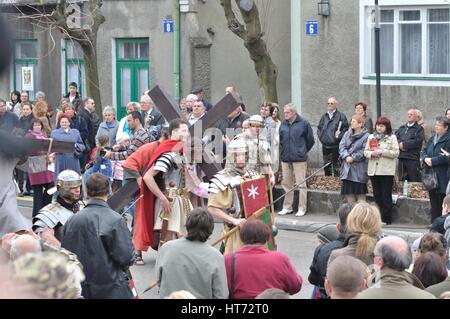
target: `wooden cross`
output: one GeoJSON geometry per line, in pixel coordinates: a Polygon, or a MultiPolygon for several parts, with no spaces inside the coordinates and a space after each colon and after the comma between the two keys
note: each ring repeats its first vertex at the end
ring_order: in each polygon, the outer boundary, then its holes
{"type": "MultiPolygon", "coordinates": [[[[206,129],[211,127],[221,120],[225,118],[240,105],[236,98],[232,94],[228,94],[223,98],[200,119],[195,124],[190,126],[191,137],[200,125],[201,131],[202,138],[206,129]]],[[[159,86],[155,86],[148,94],[152,99],[159,110],[168,122],[176,118],[181,118],[187,120],[178,107],[172,97],[165,92],[159,86]]],[[[140,189],[138,183],[134,180],[129,182],[122,187],[114,194],[109,198],[107,202],[111,209],[118,212],[139,194],[140,189]]],[[[220,164],[214,162],[207,153],[203,153],[203,162],[198,164],[200,168],[209,180],[221,169],[220,164]]]]}
{"type": "Polygon", "coordinates": [[[16,136],[6,131],[0,130],[0,137],[1,143],[0,147],[1,151],[7,154],[11,151],[11,154],[14,154],[14,151],[21,150],[26,154],[31,155],[39,151],[45,151],[49,153],[55,152],[58,153],[69,153],[74,152],[74,143],[69,142],[55,141],[51,139],[37,139],[27,138],[16,136]]]}
{"type": "MultiPolygon", "coordinates": [[[[236,98],[230,93],[224,97],[200,119],[189,127],[191,136],[194,136],[194,132],[200,131],[196,128],[201,128],[201,133],[200,140],[203,136],[205,130],[212,127],[221,120],[225,119],[228,115],[240,105],[236,98]]],[[[186,119],[173,99],[163,89],[156,85],[148,94],[151,97],[158,109],[163,115],[168,122],[176,118],[186,119]]],[[[213,175],[217,173],[221,168],[220,164],[214,162],[207,153],[203,153],[203,162],[198,165],[208,179],[211,179],[213,175]]]]}

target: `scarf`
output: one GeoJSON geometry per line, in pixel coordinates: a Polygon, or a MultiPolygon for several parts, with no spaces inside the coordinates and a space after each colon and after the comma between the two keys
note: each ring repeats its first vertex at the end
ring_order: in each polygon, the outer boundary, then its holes
{"type": "Polygon", "coordinates": [[[376,132],[373,134],[373,135],[376,140],[379,141],[385,137],[385,134],[380,133],[376,132]]]}
{"type": "Polygon", "coordinates": [[[77,213],[80,209],[80,206],[78,202],[74,203],[70,203],[66,202],[63,198],[58,195],[56,201],[62,206],[67,209],[73,212],[73,213],[77,213]]]}
{"type": "Polygon", "coordinates": [[[116,121],[110,122],[106,122],[105,120],[106,125],[108,129],[113,129],[116,125],[116,121]]]}

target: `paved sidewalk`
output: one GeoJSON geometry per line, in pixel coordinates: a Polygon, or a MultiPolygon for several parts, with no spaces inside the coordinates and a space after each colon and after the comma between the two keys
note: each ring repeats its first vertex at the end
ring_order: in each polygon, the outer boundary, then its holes
{"type": "MultiPolygon", "coordinates": [[[[279,229],[297,231],[311,233],[315,233],[326,225],[336,224],[337,218],[332,215],[318,214],[307,214],[301,217],[296,217],[292,214],[284,215],[285,216],[276,215],[276,225],[279,229]]],[[[392,224],[388,226],[383,226],[383,234],[388,235],[394,235],[405,239],[411,244],[415,239],[428,232],[428,229],[421,225],[403,224],[392,224]]]]}

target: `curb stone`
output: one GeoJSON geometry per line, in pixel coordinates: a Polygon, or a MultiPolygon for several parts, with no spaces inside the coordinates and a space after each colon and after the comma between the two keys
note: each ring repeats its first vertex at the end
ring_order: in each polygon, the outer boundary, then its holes
{"type": "MultiPolygon", "coordinates": [[[[277,216],[275,223],[278,229],[296,231],[310,233],[316,233],[322,228],[328,225],[334,225],[335,223],[320,222],[308,221],[304,221],[296,219],[295,220],[287,218],[277,216]]],[[[387,228],[383,228],[382,234],[386,235],[397,236],[403,238],[410,244],[416,239],[428,231],[417,230],[419,231],[409,231],[394,229],[387,228]]]]}

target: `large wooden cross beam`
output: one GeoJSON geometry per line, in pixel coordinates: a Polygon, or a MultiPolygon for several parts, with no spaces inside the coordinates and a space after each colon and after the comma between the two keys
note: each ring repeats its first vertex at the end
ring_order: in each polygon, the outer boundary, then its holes
{"type": "MultiPolygon", "coordinates": [[[[192,137],[197,131],[201,131],[202,138],[206,129],[213,127],[216,123],[225,118],[240,105],[237,99],[232,94],[228,94],[220,101],[199,120],[194,125],[190,126],[190,132],[192,137]]],[[[171,96],[158,86],[149,91],[149,95],[165,118],[169,123],[172,119],[179,118],[187,120],[175,103],[171,96]]],[[[119,212],[132,200],[139,194],[139,184],[135,181],[130,181],[119,189],[118,191],[109,198],[107,202],[111,209],[119,212]]],[[[203,152],[203,162],[199,164],[200,168],[209,180],[221,169],[221,165],[217,163],[205,152],[203,152]]]]}
{"type": "Polygon", "coordinates": [[[16,136],[6,131],[0,130],[0,151],[6,154],[13,154],[18,152],[22,152],[26,154],[30,155],[39,151],[62,153],[69,153],[74,152],[74,143],[69,142],[55,141],[51,139],[35,139],[27,138],[16,136]]]}
{"type": "MultiPolygon", "coordinates": [[[[224,119],[234,110],[240,105],[237,99],[230,93],[224,97],[200,119],[189,127],[192,138],[196,132],[201,132],[200,140],[203,136],[205,130],[214,126],[215,124],[224,119]]],[[[171,96],[158,86],[155,86],[148,94],[152,99],[159,111],[161,112],[168,122],[176,118],[185,118],[171,96]]],[[[205,151],[203,154],[203,162],[198,164],[208,179],[211,179],[213,175],[217,173],[221,168],[220,164],[216,163],[211,158],[205,151]]]]}

